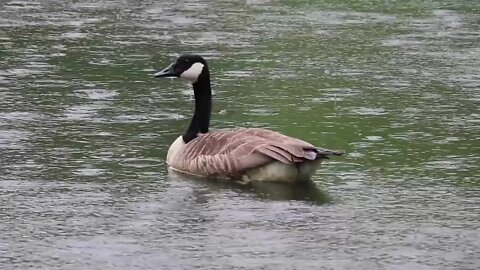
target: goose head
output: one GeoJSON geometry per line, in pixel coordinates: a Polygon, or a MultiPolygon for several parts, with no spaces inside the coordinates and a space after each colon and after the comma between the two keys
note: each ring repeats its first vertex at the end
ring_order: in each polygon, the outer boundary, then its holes
{"type": "Polygon", "coordinates": [[[202,75],[208,75],[208,70],[206,61],[202,57],[198,55],[183,55],[178,57],[175,62],[171,63],[170,65],[154,74],[155,77],[177,77],[185,79],[193,83],[197,82],[202,75]]]}

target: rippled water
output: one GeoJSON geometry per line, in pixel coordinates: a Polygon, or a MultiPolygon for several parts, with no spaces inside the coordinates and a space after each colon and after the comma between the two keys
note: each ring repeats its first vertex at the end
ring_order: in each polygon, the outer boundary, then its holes
{"type": "Polygon", "coordinates": [[[269,1],[69,1],[3,1],[0,5],[0,226],[0,269],[274,269],[480,269],[480,142],[480,5],[474,1],[269,1]],[[188,124],[192,108],[191,90],[184,82],[153,79],[151,73],[169,63],[177,54],[188,52],[203,54],[210,62],[215,94],[213,124],[217,128],[241,126],[271,128],[325,147],[344,149],[348,155],[327,162],[307,186],[245,185],[195,179],[168,173],[163,162],[169,145],[188,124]]]}

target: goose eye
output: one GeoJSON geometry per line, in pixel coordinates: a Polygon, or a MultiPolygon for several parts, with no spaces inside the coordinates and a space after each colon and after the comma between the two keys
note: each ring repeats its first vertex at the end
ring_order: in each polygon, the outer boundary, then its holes
{"type": "Polygon", "coordinates": [[[181,67],[177,65],[176,64],[173,68],[173,69],[176,73],[180,73],[181,71],[181,67]]]}

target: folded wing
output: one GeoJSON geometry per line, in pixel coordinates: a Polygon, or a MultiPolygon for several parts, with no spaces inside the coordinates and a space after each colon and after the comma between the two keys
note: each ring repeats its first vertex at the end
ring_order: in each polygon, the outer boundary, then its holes
{"type": "Polygon", "coordinates": [[[318,158],[317,152],[317,148],[310,143],[269,130],[256,128],[248,128],[244,129],[211,131],[198,137],[186,144],[183,154],[179,156],[171,162],[170,166],[180,171],[203,176],[218,176],[237,177],[242,175],[246,170],[258,167],[269,163],[273,161],[278,161],[288,164],[298,163],[318,158]]]}

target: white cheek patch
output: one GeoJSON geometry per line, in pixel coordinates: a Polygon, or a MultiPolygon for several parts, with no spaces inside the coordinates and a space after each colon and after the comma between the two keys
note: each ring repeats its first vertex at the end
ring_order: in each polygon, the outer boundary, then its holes
{"type": "Polygon", "coordinates": [[[180,77],[192,82],[193,83],[197,81],[199,76],[203,70],[204,64],[197,62],[196,62],[188,69],[181,74],[180,77]]]}

